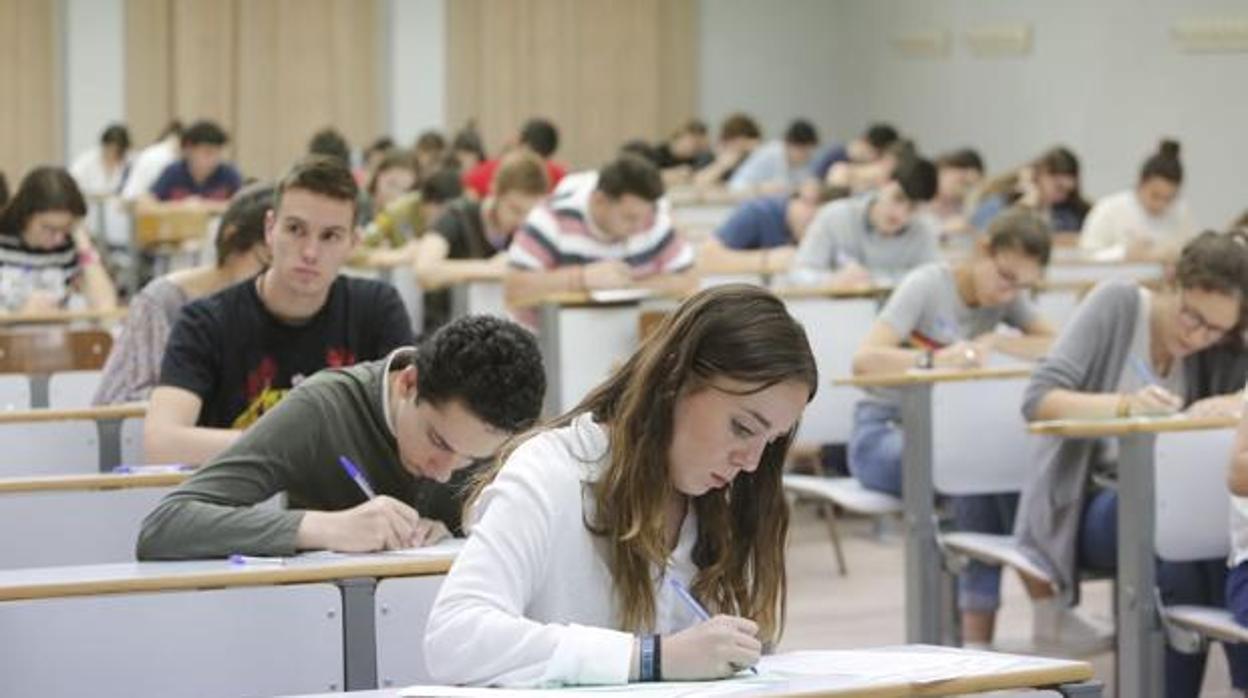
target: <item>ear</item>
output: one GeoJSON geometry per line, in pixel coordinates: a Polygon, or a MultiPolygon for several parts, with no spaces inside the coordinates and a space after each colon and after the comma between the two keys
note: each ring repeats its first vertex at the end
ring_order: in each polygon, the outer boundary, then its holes
{"type": "Polygon", "coordinates": [[[264,225],[264,235],[265,243],[272,249],[276,226],[276,214],[274,209],[271,208],[266,211],[264,225]]]}
{"type": "Polygon", "coordinates": [[[417,392],[417,367],[413,364],[400,370],[398,377],[398,383],[403,399],[415,399],[417,392]]]}

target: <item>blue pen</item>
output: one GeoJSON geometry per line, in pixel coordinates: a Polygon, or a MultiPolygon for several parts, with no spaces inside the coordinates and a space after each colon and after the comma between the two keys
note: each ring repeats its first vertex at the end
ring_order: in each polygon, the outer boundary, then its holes
{"type": "Polygon", "coordinates": [[[1145,385],[1156,385],[1161,384],[1159,380],[1151,370],[1146,362],[1137,355],[1133,355],[1130,360],[1131,365],[1137,376],[1140,380],[1144,381],[1145,385]]]}
{"type": "Polygon", "coordinates": [[[369,500],[374,499],[376,494],[358,466],[345,455],[340,455],[339,461],[349,477],[353,480],[369,500]]]}
{"type": "Polygon", "coordinates": [[[119,465],[114,468],[112,472],[122,474],[151,474],[192,472],[196,467],[186,464],[149,464],[147,465],[119,465]]]}
{"type": "MultiPolygon", "coordinates": [[[[710,615],[706,610],[678,580],[672,577],[668,577],[668,583],[677,594],[700,621],[706,621],[710,619],[710,615]]],[[[747,667],[752,673],[758,675],[757,667],[747,667]]]]}
{"type": "Polygon", "coordinates": [[[238,554],[231,554],[228,559],[232,565],[272,565],[281,566],[285,565],[285,558],[279,557],[257,556],[253,556],[238,554]]]}

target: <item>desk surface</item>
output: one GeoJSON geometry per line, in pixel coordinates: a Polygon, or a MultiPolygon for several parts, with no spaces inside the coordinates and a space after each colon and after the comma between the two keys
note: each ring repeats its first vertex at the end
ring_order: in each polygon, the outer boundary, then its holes
{"type": "Polygon", "coordinates": [[[224,559],[162,562],[141,562],[6,570],[0,571],[0,601],[92,595],[317,582],[366,577],[379,578],[446,574],[459,546],[440,545],[423,557],[387,553],[356,555],[314,554],[285,558],[284,564],[235,565],[224,559]]]}
{"type": "Polygon", "coordinates": [[[125,403],[98,407],[66,409],[52,409],[42,408],[22,410],[0,411],[0,424],[55,421],[121,419],[146,416],[147,403],[125,403]]]}
{"type": "MultiPolygon", "coordinates": [[[[1092,668],[1087,662],[982,652],[957,648],[918,645],[908,645],[862,651],[878,659],[898,655],[894,668],[901,669],[906,663],[905,654],[930,664],[931,659],[947,655],[951,667],[936,674],[948,677],[958,673],[957,664],[967,665],[967,676],[916,680],[892,676],[862,676],[837,671],[833,663],[826,676],[808,675],[770,682],[745,677],[739,681],[672,684],[670,691],[659,685],[635,684],[630,686],[594,687],[581,691],[574,688],[523,691],[497,690],[501,694],[518,697],[599,696],[603,694],[636,694],[656,697],[673,695],[756,695],[843,698],[897,698],[915,696],[936,696],[1079,683],[1093,679],[1092,668]],[[968,665],[983,660],[995,666],[990,670],[975,672],[968,665]]],[[[441,696],[490,695],[492,689],[428,687],[429,691],[418,695],[441,696]]],[[[349,692],[345,695],[357,698],[397,698],[405,692],[402,688],[376,691],[349,692]]],[[[794,653],[768,658],[781,660],[807,653],[794,653]]],[[[839,652],[843,657],[857,652],[839,652]]],[[[835,651],[827,653],[832,658],[839,653],[835,651]]],[[[323,694],[324,698],[343,694],[323,694]]],[[[319,696],[304,696],[300,698],[323,698],[319,696]]]]}
{"type": "Polygon", "coordinates": [[[107,310],[60,310],[36,313],[14,314],[0,314],[0,326],[34,324],[44,325],[51,324],[65,324],[82,321],[90,321],[109,322],[121,319],[127,314],[127,308],[123,306],[107,310]]]}
{"type": "Polygon", "coordinates": [[[1232,428],[1238,425],[1239,419],[1224,417],[1195,418],[1182,415],[1167,417],[1138,417],[1119,419],[1091,420],[1057,420],[1034,422],[1029,425],[1028,430],[1034,434],[1075,438],[1097,438],[1135,434],[1192,431],[1232,428]]]}
{"type": "Polygon", "coordinates": [[[836,287],[825,285],[817,285],[815,286],[785,286],[772,289],[777,296],[784,299],[822,298],[835,299],[876,298],[887,296],[894,289],[889,286],[836,287]]]}
{"type": "Polygon", "coordinates": [[[914,369],[904,373],[876,375],[834,379],[833,385],[864,388],[869,387],[895,387],[938,383],[1009,379],[1029,376],[1033,370],[1031,366],[1021,364],[1017,366],[1003,366],[972,369],[914,369]]]}
{"type": "Polygon", "coordinates": [[[0,494],[7,493],[94,490],[100,491],[134,488],[176,486],[189,477],[190,472],[159,472],[157,473],[112,473],[0,478],[0,494]]]}

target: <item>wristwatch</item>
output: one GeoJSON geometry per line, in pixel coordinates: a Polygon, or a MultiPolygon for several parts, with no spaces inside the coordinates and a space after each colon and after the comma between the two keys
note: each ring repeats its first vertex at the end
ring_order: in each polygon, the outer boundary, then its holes
{"type": "Polygon", "coordinates": [[[923,369],[931,369],[934,365],[934,352],[930,349],[923,349],[916,359],[916,368],[923,369]]]}

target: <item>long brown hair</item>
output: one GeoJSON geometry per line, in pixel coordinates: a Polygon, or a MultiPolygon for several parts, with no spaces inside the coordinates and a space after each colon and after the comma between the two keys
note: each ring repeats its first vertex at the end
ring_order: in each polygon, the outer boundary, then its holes
{"type": "MultiPolygon", "coordinates": [[[[751,385],[750,394],[790,380],[809,386],[809,398],[813,398],[818,384],[816,364],[803,328],[788,313],[782,301],[764,289],[746,285],[725,285],[702,291],[685,301],[642,345],[626,363],[571,410],[540,427],[537,431],[568,426],[577,416],[588,413],[608,430],[610,449],[607,468],[591,490],[596,512],[584,522],[589,531],[604,539],[623,627],[637,632],[653,625],[655,610],[653,569],[664,567],[668,556],[663,505],[673,493],[667,456],[673,436],[673,414],[678,397],[710,386],[716,379],[727,378],[751,385]]],[[[777,641],[783,626],[786,584],[784,555],[789,517],[782,486],[782,466],[793,436],[793,431],[767,445],[754,472],[740,471],[730,487],[693,498],[690,506],[698,518],[698,538],[691,557],[698,570],[691,590],[712,613],[728,613],[750,618],[759,624],[762,640],[777,641]]],[[[512,450],[536,431],[513,440],[493,468],[481,475],[469,505],[493,478],[512,450]]]]}

